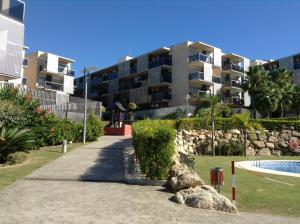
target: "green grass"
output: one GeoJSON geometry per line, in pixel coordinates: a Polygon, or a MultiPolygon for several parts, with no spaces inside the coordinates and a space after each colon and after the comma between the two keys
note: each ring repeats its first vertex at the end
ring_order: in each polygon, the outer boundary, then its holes
{"type": "MultiPolygon", "coordinates": [[[[4,167],[0,168],[0,190],[5,187],[17,180],[22,178],[33,172],[35,170],[45,165],[51,161],[54,160],[62,155],[62,147],[60,146],[56,146],[58,147],[55,147],[37,150],[30,150],[27,156],[27,160],[22,164],[17,165],[8,167],[4,167]]],[[[68,146],[68,151],[72,151],[71,150],[81,146],[83,145],[80,143],[74,143],[69,145],[68,146]]]]}
{"type": "MultiPolygon", "coordinates": [[[[267,213],[286,216],[293,216],[300,217],[300,178],[266,174],[264,173],[257,173],[237,168],[236,171],[237,206],[239,211],[243,211],[267,213]],[[285,184],[279,183],[266,179],[265,177],[275,180],[288,183],[295,185],[291,186],[285,184]]],[[[195,169],[204,180],[206,183],[210,184],[210,168],[217,167],[224,167],[225,183],[221,188],[221,193],[231,199],[231,161],[233,160],[238,161],[247,159],[244,157],[215,157],[215,158],[208,156],[197,156],[196,158],[195,169]]],[[[299,159],[296,157],[265,157],[264,159],[299,159]]]]}

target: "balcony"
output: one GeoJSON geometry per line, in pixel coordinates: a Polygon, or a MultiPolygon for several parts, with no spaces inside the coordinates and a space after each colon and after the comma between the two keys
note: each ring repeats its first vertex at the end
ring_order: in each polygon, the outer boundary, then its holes
{"type": "Polygon", "coordinates": [[[112,73],[111,73],[106,76],[108,76],[108,80],[111,80],[119,78],[118,77],[118,73],[116,72],[112,73]]]}
{"type": "Polygon", "coordinates": [[[300,69],[300,61],[296,62],[294,62],[294,70],[300,69]]]}
{"type": "MultiPolygon", "coordinates": [[[[10,17],[23,23],[24,21],[24,12],[25,6],[23,2],[16,0],[10,0],[10,4],[8,9],[4,10],[1,9],[1,6],[0,8],[0,12],[10,17]]],[[[1,5],[2,3],[2,1],[0,1],[1,5]]]]}
{"type": "Polygon", "coordinates": [[[223,65],[223,70],[226,71],[234,71],[242,73],[244,73],[244,68],[236,64],[231,64],[233,63],[229,64],[223,65]]]}
{"type": "Polygon", "coordinates": [[[237,96],[238,97],[234,96],[230,96],[232,97],[223,97],[222,99],[223,103],[234,105],[239,106],[243,106],[244,104],[244,99],[241,99],[241,98],[237,96]]]}
{"type": "Polygon", "coordinates": [[[150,61],[149,62],[148,68],[150,69],[156,67],[166,65],[171,66],[172,64],[172,59],[171,57],[167,57],[165,58],[161,58],[156,60],[150,61]]]}
{"type": "Polygon", "coordinates": [[[62,91],[64,90],[64,86],[63,84],[47,81],[43,82],[39,82],[38,84],[40,88],[41,87],[45,89],[50,90],[62,91]]]}
{"type": "Polygon", "coordinates": [[[189,80],[204,80],[204,72],[193,72],[195,73],[190,73],[189,76],[189,80]]]}
{"type": "Polygon", "coordinates": [[[43,64],[41,65],[40,66],[40,71],[41,71],[54,74],[66,75],[74,77],[75,73],[76,72],[67,68],[69,67],[65,66],[58,66],[57,71],[57,72],[48,71],[47,64],[43,64]]]}
{"type": "Polygon", "coordinates": [[[128,85],[123,85],[119,86],[119,91],[125,91],[138,88],[145,86],[142,81],[139,81],[135,83],[126,84],[128,85]]]}
{"type": "Polygon", "coordinates": [[[191,56],[189,56],[189,63],[198,62],[202,62],[211,63],[212,65],[213,61],[211,56],[199,53],[196,54],[191,56]]]}
{"type": "Polygon", "coordinates": [[[151,101],[158,101],[171,100],[171,94],[167,93],[163,93],[159,92],[161,93],[154,93],[150,95],[151,99],[151,101]]]}
{"type": "Polygon", "coordinates": [[[134,67],[130,67],[130,74],[134,74],[137,73],[137,67],[135,65],[134,67]]]}
{"type": "Polygon", "coordinates": [[[241,88],[241,82],[238,80],[226,80],[225,82],[224,80],[223,86],[226,87],[230,87],[241,88]]]}
{"type": "Polygon", "coordinates": [[[211,92],[210,91],[198,90],[193,90],[189,92],[189,94],[192,98],[195,97],[196,97],[211,96],[211,92]]]}
{"type": "Polygon", "coordinates": [[[221,84],[221,77],[216,76],[212,76],[212,80],[214,83],[218,83],[221,84]]]}

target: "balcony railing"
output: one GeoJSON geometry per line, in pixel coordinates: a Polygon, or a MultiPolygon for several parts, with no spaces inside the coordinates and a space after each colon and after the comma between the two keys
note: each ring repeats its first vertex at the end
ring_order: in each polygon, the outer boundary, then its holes
{"type": "Polygon", "coordinates": [[[234,64],[225,64],[227,65],[223,65],[223,70],[225,71],[230,70],[237,71],[243,73],[244,73],[244,68],[238,65],[234,64]]]}
{"type": "Polygon", "coordinates": [[[213,76],[212,77],[212,81],[215,83],[219,83],[220,85],[221,81],[221,77],[213,76]]]}
{"type": "Polygon", "coordinates": [[[235,97],[223,97],[222,100],[224,103],[236,105],[243,106],[244,104],[244,100],[243,98],[235,97]]]}
{"type": "Polygon", "coordinates": [[[190,73],[189,76],[189,80],[204,80],[204,72],[193,72],[195,73],[190,73]]]}
{"type": "Polygon", "coordinates": [[[211,92],[207,91],[199,90],[193,90],[189,92],[189,95],[192,97],[196,97],[207,96],[211,96],[211,92]]]}
{"type": "Polygon", "coordinates": [[[191,56],[189,56],[189,61],[190,63],[200,61],[209,63],[213,63],[212,57],[211,56],[199,53],[196,54],[191,56]]]}
{"type": "Polygon", "coordinates": [[[165,58],[161,58],[156,60],[150,61],[149,62],[149,66],[148,64],[149,69],[160,66],[165,65],[170,65],[171,67],[172,63],[172,59],[171,57],[167,57],[165,58]]]}
{"type": "Polygon", "coordinates": [[[137,67],[135,65],[134,67],[130,67],[130,74],[138,73],[137,72],[137,67]]]}
{"type": "Polygon", "coordinates": [[[119,73],[116,72],[108,74],[108,80],[110,80],[118,78],[118,74],[119,73]]]}
{"type": "Polygon", "coordinates": [[[294,70],[299,69],[300,69],[300,61],[298,62],[294,62],[294,70]]]}
{"type": "MultiPolygon", "coordinates": [[[[68,67],[60,66],[58,66],[58,68],[57,73],[59,74],[66,75],[74,77],[75,75],[75,71],[68,69],[68,67]]],[[[44,71],[46,72],[48,71],[47,64],[43,64],[41,65],[40,66],[40,71],[44,71]]]]}
{"type": "Polygon", "coordinates": [[[237,80],[227,80],[225,81],[224,81],[223,85],[226,86],[230,86],[234,87],[241,88],[241,82],[237,80]]]}
{"type": "Polygon", "coordinates": [[[151,94],[151,101],[156,101],[167,100],[171,100],[171,94],[167,93],[155,93],[151,94]]]}
{"type": "Polygon", "coordinates": [[[143,82],[141,81],[139,81],[135,83],[126,84],[128,85],[123,85],[119,86],[119,91],[124,91],[137,88],[143,87],[143,82]]]}
{"type": "Polygon", "coordinates": [[[39,82],[39,86],[40,86],[46,89],[56,90],[59,91],[63,91],[64,87],[64,85],[63,84],[47,81],[43,82],[39,82]]]}

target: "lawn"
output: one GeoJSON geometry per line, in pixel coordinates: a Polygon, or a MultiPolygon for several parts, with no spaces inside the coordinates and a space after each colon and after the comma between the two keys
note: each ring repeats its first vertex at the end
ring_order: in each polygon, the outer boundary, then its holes
{"type": "MultiPolygon", "coordinates": [[[[21,164],[9,167],[4,167],[0,168],[0,190],[6,186],[17,180],[22,178],[33,172],[35,170],[45,165],[51,161],[54,160],[62,155],[62,147],[60,146],[56,146],[58,147],[45,148],[38,150],[33,150],[29,151],[27,159],[23,164],[21,164]]],[[[78,147],[79,147],[83,145],[80,143],[75,143],[68,145],[68,151],[69,151],[78,147]]]]}
{"type": "MultiPolygon", "coordinates": [[[[243,211],[267,213],[286,216],[295,216],[300,217],[300,178],[296,177],[291,177],[252,172],[241,169],[236,169],[237,206],[239,211],[243,211]],[[266,179],[266,177],[274,180],[292,184],[292,186],[276,182],[266,179]]],[[[195,169],[205,181],[205,182],[210,184],[210,169],[216,166],[223,167],[225,176],[225,185],[221,187],[221,193],[231,199],[231,161],[233,160],[237,161],[247,159],[244,157],[223,157],[197,156],[196,159],[195,169]]],[[[297,159],[297,157],[266,157],[262,159],[297,159]]]]}

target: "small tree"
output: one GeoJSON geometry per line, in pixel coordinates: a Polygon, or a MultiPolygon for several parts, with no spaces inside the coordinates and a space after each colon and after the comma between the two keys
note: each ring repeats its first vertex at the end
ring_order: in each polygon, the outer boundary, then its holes
{"type": "Polygon", "coordinates": [[[138,109],[138,105],[137,107],[136,103],[132,102],[131,101],[128,105],[128,107],[130,111],[134,111],[138,109]]]}
{"type": "Polygon", "coordinates": [[[246,156],[247,146],[247,131],[251,133],[254,133],[256,129],[260,129],[261,131],[262,127],[258,123],[254,123],[251,119],[250,113],[248,111],[244,111],[244,112],[240,114],[235,114],[231,116],[233,124],[239,128],[243,137],[242,139],[241,139],[244,145],[244,156],[246,156]]]}
{"type": "Polygon", "coordinates": [[[211,124],[211,147],[213,156],[215,156],[215,147],[214,143],[215,137],[215,120],[218,115],[218,112],[221,105],[219,97],[214,95],[215,96],[206,96],[201,98],[204,102],[208,102],[210,106],[206,118],[206,125],[211,124]]]}

